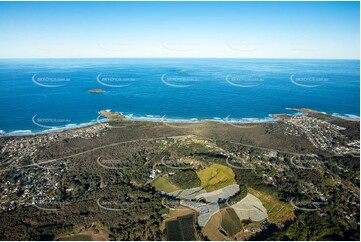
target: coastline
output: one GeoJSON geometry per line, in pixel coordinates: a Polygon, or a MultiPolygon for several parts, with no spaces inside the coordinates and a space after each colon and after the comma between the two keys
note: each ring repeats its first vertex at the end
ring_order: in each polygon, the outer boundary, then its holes
{"type": "MultiPolygon", "coordinates": [[[[308,113],[317,113],[330,116],[341,119],[349,121],[355,121],[360,122],[360,117],[356,115],[350,114],[344,114],[332,113],[332,114],[316,110],[305,108],[286,108],[286,110],[294,111],[296,114],[283,113],[275,114],[271,114],[267,117],[261,118],[217,118],[219,117],[201,119],[197,119],[167,118],[156,115],[135,116],[131,114],[130,115],[126,115],[121,112],[113,112],[109,109],[105,111],[119,115],[124,117],[121,121],[141,122],[166,123],[189,124],[193,123],[193,124],[205,122],[216,122],[226,124],[228,123],[233,124],[262,124],[281,121],[283,117],[289,117],[295,115],[305,115],[308,113]]],[[[31,136],[42,135],[52,133],[58,133],[70,131],[79,129],[79,130],[93,126],[99,125],[113,121],[103,116],[100,114],[103,110],[99,111],[99,115],[96,119],[89,122],[78,124],[69,124],[63,127],[58,127],[36,132],[32,130],[20,130],[12,131],[7,133],[0,129],[0,137],[14,137],[31,136]]]]}

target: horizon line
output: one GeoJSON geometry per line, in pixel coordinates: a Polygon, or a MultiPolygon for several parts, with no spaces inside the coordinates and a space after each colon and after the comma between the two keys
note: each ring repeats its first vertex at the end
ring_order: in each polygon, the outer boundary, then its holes
{"type": "Polygon", "coordinates": [[[290,60],[349,60],[360,61],[361,59],[359,58],[305,58],[296,58],[276,57],[0,57],[0,60],[19,59],[25,59],[23,60],[30,59],[271,59],[290,60]]]}

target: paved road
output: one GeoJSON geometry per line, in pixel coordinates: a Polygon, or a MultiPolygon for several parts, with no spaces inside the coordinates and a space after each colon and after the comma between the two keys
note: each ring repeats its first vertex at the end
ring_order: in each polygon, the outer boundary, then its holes
{"type": "MultiPolygon", "coordinates": [[[[0,172],[15,169],[34,166],[39,166],[50,163],[65,159],[67,159],[90,153],[94,151],[99,150],[105,148],[116,146],[121,144],[134,143],[141,141],[148,141],[159,140],[168,138],[175,139],[187,138],[196,137],[212,141],[216,141],[218,139],[213,139],[196,135],[181,135],[179,136],[171,136],[152,138],[140,139],[118,142],[109,144],[93,148],[85,151],[70,155],[62,157],[44,161],[38,162],[32,164],[21,166],[16,166],[9,168],[0,170],[0,172]]],[[[281,151],[268,148],[241,143],[236,142],[221,140],[232,144],[240,145],[253,148],[270,151],[277,151],[277,152],[289,154],[301,156],[313,156],[309,154],[297,154],[299,153],[281,151]]]]}
{"type": "Polygon", "coordinates": [[[12,167],[7,169],[0,170],[0,172],[8,170],[21,168],[33,166],[37,166],[46,164],[61,160],[75,157],[89,153],[98,150],[105,148],[116,146],[121,144],[134,143],[141,141],[151,141],[164,139],[168,138],[175,139],[187,138],[194,137],[194,135],[185,135],[181,136],[174,136],[162,137],[143,139],[139,139],[126,141],[114,143],[109,144],[93,148],[85,151],[70,155],[54,159],[39,162],[27,165],[21,166],[12,167]]]}
{"type": "Polygon", "coordinates": [[[222,141],[237,145],[241,145],[247,147],[259,149],[268,151],[272,151],[281,153],[294,155],[301,156],[314,156],[314,154],[303,154],[292,152],[277,150],[269,148],[263,147],[252,145],[247,144],[238,142],[227,141],[225,140],[219,140],[222,141]]]}
{"type": "Polygon", "coordinates": [[[300,166],[295,164],[294,161],[295,156],[293,156],[292,158],[291,156],[290,162],[293,166],[300,169],[313,170],[317,170],[317,168],[309,167],[300,166]]]}
{"type": "Polygon", "coordinates": [[[303,208],[296,206],[293,202],[294,198],[292,198],[289,202],[294,208],[299,210],[306,211],[318,211],[321,209],[317,208],[312,209],[308,208],[303,208]]]}
{"type": "MultiPolygon", "coordinates": [[[[148,141],[159,140],[169,138],[176,139],[187,138],[196,137],[212,141],[217,141],[217,139],[214,139],[200,136],[196,135],[181,135],[179,136],[175,136],[161,137],[153,138],[139,139],[120,142],[113,143],[101,146],[94,148],[81,152],[63,157],[35,163],[27,165],[22,166],[18,166],[6,169],[0,170],[0,172],[8,170],[33,166],[37,166],[50,163],[61,160],[75,157],[105,148],[116,146],[121,144],[134,143],[141,141],[148,141]]],[[[241,145],[247,147],[269,151],[271,151],[298,156],[314,156],[314,154],[301,154],[293,152],[284,151],[276,150],[269,148],[252,145],[242,143],[223,140],[218,141],[222,141],[237,145],[241,145]]]]}

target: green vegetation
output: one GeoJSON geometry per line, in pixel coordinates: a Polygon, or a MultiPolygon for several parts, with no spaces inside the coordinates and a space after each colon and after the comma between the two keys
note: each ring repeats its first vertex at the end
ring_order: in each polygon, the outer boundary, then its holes
{"type": "Polygon", "coordinates": [[[214,164],[198,172],[197,173],[197,174],[201,181],[201,186],[208,192],[214,191],[230,185],[235,184],[235,176],[232,169],[226,166],[218,164],[214,164]]]}
{"type": "Polygon", "coordinates": [[[350,236],[355,240],[359,241],[358,232],[354,229],[350,229],[345,227],[339,223],[336,219],[329,221],[325,218],[321,217],[318,213],[299,213],[297,219],[293,222],[288,224],[284,230],[280,231],[276,230],[271,231],[271,237],[269,233],[261,234],[265,237],[256,237],[255,240],[279,240],[318,241],[345,241],[350,240],[350,236]]]}
{"type": "Polygon", "coordinates": [[[167,193],[171,193],[175,191],[180,190],[180,188],[170,182],[168,177],[162,176],[157,178],[152,182],[152,186],[159,191],[163,191],[167,193]]]}
{"type": "Polygon", "coordinates": [[[197,173],[193,170],[178,170],[174,175],[169,177],[169,180],[178,187],[182,189],[188,189],[201,186],[201,183],[199,177],[198,179],[197,173]]]}
{"type": "Polygon", "coordinates": [[[281,201],[275,196],[273,194],[253,189],[249,187],[248,191],[259,199],[267,210],[268,216],[270,222],[275,224],[280,225],[287,221],[292,220],[294,217],[294,209],[289,203],[281,201]]]}
{"type": "Polygon", "coordinates": [[[230,204],[234,204],[240,201],[247,196],[248,192],[248,190],[246,186],[244,185],[240,185],[240,191],[234,195],[234,196],[229,199],[228,203],[230,204]]]}
{"type": "Polygon", "coordinates": [[[196,240],[194,222],[194,214],[190,214],[185,216],[179,217],[178,216],[176,220],[171,220],[167,222],[166,223],[166,228],[167,240],[172,241],[185,241],[196,240]]]}
{"type": "MultiPolygon", "coordinates": [[[[85,231],[79,231],[79,227],[89,228],[96,220],[101,226],[107,239],[122,241],[158,241],[166,238],[167,232],[173,239],[202,240],[201,231],[207,239],[216,240],[234,239],[245,240],[359,240],[359,170],[360,166],[359,157],[327,155],[327,151],[318,152],[304,136],[284,136],[284,124],[280,122],[260,124],[256,128],[246,129],[238,129],[231,126],[212,122],[196,124],[192,133],[187,129],[174,129],[160,123],[124,121],[118,121],[117,125],[122,129],[111,129],[93,138],[66,138],[37,148],[36,158],[40,161],[63,157],[83,152],[87,152],[76,156],[44,165],[52,169],[43,169],[35,166],[16,168],[14,167],[33,163],[29,158],[16,163],[8,163],[9,154],[0,154],[2,173],[0,180],[0,188],[4,203],[0,212],[0,240],[53,240],[69,234],[82,235],[85,231]],[[208,192],[234,183],[234,179],[241,186],[240,192],[227,202],[232,204],[242,199],[248,192],[259,198],[268,211],[270,224],[241,222],[245,228],[263,229],[249,238],[239,233],[231,239],[239,227],[236,219],[232,219],[232,209],[224,214],[216,213],[203,229],[194,228],[194,222],[180,225],[178,220],[165,231],[168,209],[162,206],[162,199],[167,196],[154,191],[154,187],[168,192],[199,186],[205,187],[208,192]],[[317,169],[308,170],[297,168],[290,163],[292,155],[283,152],[315,153],[319,157],[303,158],[304,163],[315,164],[317,169]],[[252,170],[231,169],[219,164],[225,164],[226,157],[232,152],[237,159],[243,159],[252,170]],[[43,199],[51,203],[42,205],[48,208],[61,208],[57,213],[42,211],[33,206],[27,206],[40,190],[44,195],[43,199]],[[292,198],[308,206],[318,201],[320,210],[315,212],[297,211],[287,202],[292,198]],[[191,166],[193,170],[179,170],[160,164],[163,157],[171,159],[183,158],[178,167],[191,166]],[[239,142],[280,150],[278,157],[270,157],[268,150],[250,147],[239,142]],[[206,142],[200,138],[170,138],[174,136],[193,134],[213,139],[206,142]],[[154,169],[160,169],[162,176],[155,180],[149,179],[149,172],[154,169]],[[126,208],[120,211],[111,211],[101,208],[97,203],[99,198],[103,206],[111,208],[126,208]],[[106,169],[97,162],[99,156],[103,164],[122,169],[106,169]],[[53,196],[61,204],[51,204],[53,196]],[[26,197],[25,189],[31,192],[26,197]],[[169,172],[174,172],[173,176],[167,176],[169,172]]],[[[355,125],[351,140],[345,138],[345,142],[359,140],[359,122],[354,122],[348,125],[355,125]]],[[[10,141],[18,141],[20,137],[1,137],[0,142],[1,148],[10,141]]],[[[96,236],[90,235],[93,240],[103,240],[96,236]]]]}

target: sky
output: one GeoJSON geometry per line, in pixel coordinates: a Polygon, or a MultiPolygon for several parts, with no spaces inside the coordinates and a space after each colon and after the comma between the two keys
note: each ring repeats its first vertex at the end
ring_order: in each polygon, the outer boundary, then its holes
{"type": "Polygon", "coordinates": [[[294,58],[317,59],[360,59],[360,2],[0,2],[0,58],[83,58],[154,57],[249,58],[294,58]]]}

